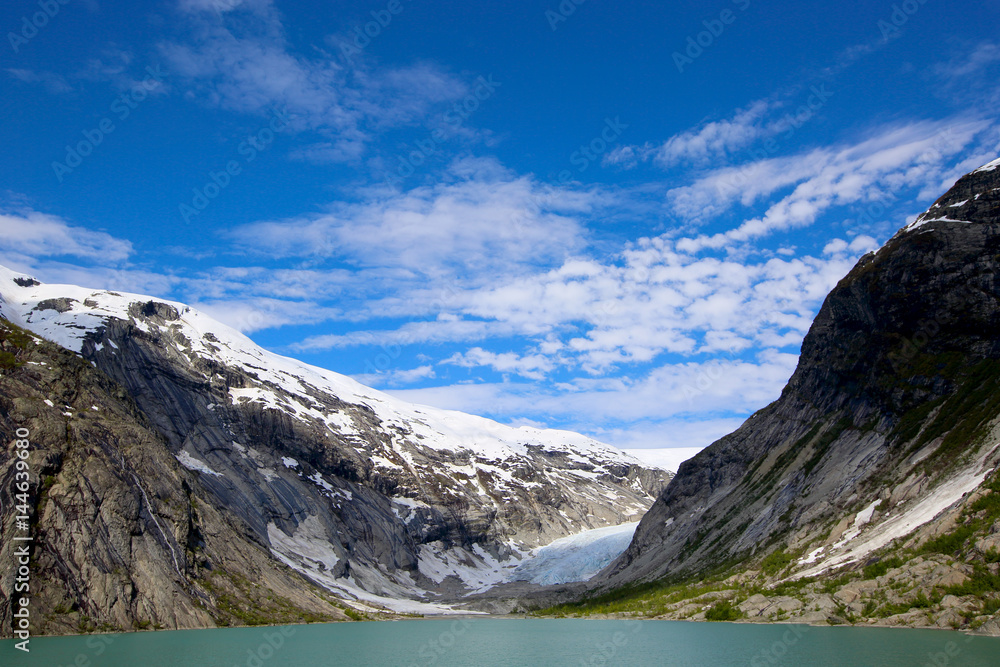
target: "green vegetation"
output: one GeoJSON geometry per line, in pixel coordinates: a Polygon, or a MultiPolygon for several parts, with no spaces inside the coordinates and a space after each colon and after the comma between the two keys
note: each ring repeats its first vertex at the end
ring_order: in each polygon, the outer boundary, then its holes
{"type": "Polygon", "coordinates": [[[231,626],[234,620],[243,625],[251,626],[322,622],[336,620],[330,616],[301,609],[285,598],[274,594],[238,574],[218,570],[198,582],[213,596],[219,614],[213,616],[220,626],[231,626]]]}
{"type": "Polygon", "coordinates": [[[717,602],[705,612],[705,619],[708,621],[734,621],[742,617],[742,612],[728,600],[723,599],[717,602]]]}
{"type": "Polygon", "coordinates": [[[904,560],[897,556],[887,558],[883,559],[864,567],[863,572],[863,579],[869,580],[877,578],[886,574],[891,569],[899,567],[904,564],[904,560]]]}
{"type": "Polygon", "coordinates": [[[569,615],[582,615],[624,613],[649,618],[668,613],[670,605],[685,600],[692,600],[708,594],[731,588],[725,585],[719,580],[709,580],[701,582],[690,582],[686,584],[672,584],[665,582],[657,582],[627,586],[592,598],[588,598],[575,602],[566,603],[538,611],[536,615],[563,617],[569,615]]]}
{"type": "Polygon", "coordinates": [[[29,348],[32,338],[26,331],[4,320],[0,320],[0,371],[10,371],[22,365],[20,359],[24,352],[29,348]]]}
{"type": "Polygon", "coordinates": [[[921,591],[917,596],[907,601],[896,603],[886,603],[872,615],[883,618],[908,612],[912,609],[929,609],[936,603],[928,598],[925,593],[921,591]]]}
{"type": "Polygon", "coordinates": [[[368,619],[365,615],[349,607],[344,607],[344,612],[348,617],[355,621],[360,621],[368,619]]]}
{"type": "Polygon", "coordinates": [[[906,374],[912,377],[940,378],[949,381],[956,388],[950,397],[942,397],[923,402],[906,412],[899,420],[888,437],[898,443],[912,442],[907,452],[913,452],[941,437],[941,443],[935,451],[923,464],[929,472],[944,461],[953,461],[957,454],[978,443],[986,434],[990,422],[1000,411],[1000,361],[985,359],[967,367],[965,356],[957,352],[947,352],[935,355],[920,353],[912,360],[906,374]],[[929,416],[937,409],[935,417],[928,422],[929,416]]]}
{"type": "Polygon", "coordinates": [[[981,564],[975,563],[973,575],[965,582],[959,585],[947,587],[944,591],[948,594],[959,596],[970,595],[982,596],[987,593],[992,592],[1000,592],[1000,575],[993,574],[981,564]]]}
{"type": "MultiPolygon", "coordinates": [[[[551,616],[610,614],[641,618],[689,618],[704,613],[705,620],[730,621],[744,617],[738,605],[755,595],[796,598],[804,604],[803,613],[827,611],[828,622],[856,623],[866,620],[920,612],[932,620],[945,611],[940,605],[945,594],[976,599],[975,609],[949,619],[956,627],[969,628],[982,623],[984,616],[1000,613],[1000,574],[993,563],[1000,562],[1000,549],[978,550],[976,542],[992,532],[1000,519],[1000,473],[995,473],[966,505],[952,530],[911,548],[904,548],[904,539],[883,550],[881,558],[862,567],[847,567],[820,577],[770,583],[792,572],[796,559],[811,547],[788,549],[777,535],[758,549],[758,554],[774,549],[754,565],[750,557],[732,558],[709,572],[693,572],[675,578],[621,588],[601,595],[533,613],[551,616]],[[959,585],[929,587],[926,567],[918,568],[914,558],[955,568],[957,562],[973,566],[962,568],[969,577],[959,585]],[[834,597],[835,610],[820,606],[823,595],[833,595],[852,582],[883,579],[878,587],[859,586],[851,604],[841,603],[834,597]],[[742,581],[732,575],[744,572],[742,581]],[[752,568],[760,571],[755,575],[746,572],[752,568]]],[[[842,420],[822,434],[814,425],[811,441],[799,439],[803,446],[819,449],[822,441],[828,437],[831,442],[850,426],[842,420]]],[[[764,612],[768,620],[783,620],[796,615],[777,611],[764,612]]],[[[782,454],[790,464],[793,459],[786,449],[782,454]]],[[[699,536],[693,543],[708,541],[699,536]]]]}
{"type": "Polygon", "coordinates": [[[795,557],[794,555],[780,549],[771,553],[761,561],[760,567],[763,573],[770,576],[777,574],[789,566],[795,557]]]}

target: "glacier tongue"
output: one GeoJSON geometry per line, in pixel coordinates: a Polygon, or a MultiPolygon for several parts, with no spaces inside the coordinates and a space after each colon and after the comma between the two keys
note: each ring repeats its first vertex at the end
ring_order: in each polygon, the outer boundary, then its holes
{"type": "Polygon", "coordinates": [[[593,529],[558,539],[533,551],[526,561],[513,572],[508,581],[526,581],[542,585],[561,584],[589,580],[627,549],[639,522],[632,522],[609,527],[593,529]]]}

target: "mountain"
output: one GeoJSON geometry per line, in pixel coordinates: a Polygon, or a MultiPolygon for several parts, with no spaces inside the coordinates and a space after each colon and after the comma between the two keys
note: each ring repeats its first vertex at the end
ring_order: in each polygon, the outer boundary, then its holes
{"type": "MultiPolygon", "coordinates": [[[[818,614],[811,618],[903,618],[906,624],[936,623],[964,627],[985,623],[1000,605],[1000,481],[995,471],[1000,453],[1000,166],[999,159],[961,178],[948,192],[877,251],[864,256],[828,296],[802,344],[798,366],[778,400],[752,415],[740,428],[686,461],[640,523],[628,549],[594,581],[604,600],[674,599],[666,614],[703,614],[706,602],[681,612],[682,600],[662,586],[710,581],[736,604],[746,604],[747,594],[780,585],[770,601],[794,591],[801,597],[782,614],[818,614]]],[[[761,613],[771,602],[740,609],[761,613]]]]}
{"type": "MultiPolygon", "coordinates": [[[[43,283],[0,267],[0,315],[10,350],[0,380],[0,434],[11,444],[19,427],[33,433],[36,567],[44,613],[54,631],[66,631],[61,612],[86,626],[128,629],[134,624],[186,627],[295,618],[335,618],[387,608],[402,611],[446,611],[445,603],[486,589],[512,575],[533,549],[578,533],[637,521],[668,482],[671,474],[577,433],[524,427],[514,428],[462,413],[409,404],[342,376],[263,350],[240,333],[183,304],[130,294],[43,283]],[[270,592],[274,598],[259,615],[247,612],[270,592]]],[[[13,443],[0,467],[0,480],[14,479],[13,443]]],[[[13,529],[12,499],[1,496],[5,532],[13,529]]],[[[14,577],[9,558],[0,565],[0,581],[14,577]]]]}

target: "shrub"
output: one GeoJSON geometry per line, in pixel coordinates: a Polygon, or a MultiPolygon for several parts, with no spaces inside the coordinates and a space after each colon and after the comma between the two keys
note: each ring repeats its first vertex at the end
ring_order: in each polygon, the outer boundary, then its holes
{"type": "Polygon", "coordinates": [[[732,621],[736,620],[742,616],[741,611],[728,600],[718,600],[711,608],[706,611],[705,617],[707,621],[732,621]]]}

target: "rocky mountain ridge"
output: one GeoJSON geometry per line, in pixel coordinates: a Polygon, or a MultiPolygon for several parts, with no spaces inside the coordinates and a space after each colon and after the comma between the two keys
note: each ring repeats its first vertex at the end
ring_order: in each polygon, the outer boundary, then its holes
{"type": "MultiPolygon", "coordinates": [[[[363,612],[385,607],[403,611],[446,611],[440,604],[489,587],[511,574],[530,550],[580,531],[637,521],[671,476],[579,434],[530,428],[512,428],[471,415],[408,404],[342,376],[264,351],[243,335],[184,305],[142,296],[68,286],[43,285],[32,278],[0,268],[0,316],[79,355],[135,407],[151,437],[158,437],[173,460],[162,471],[148,470],[137,479],[152,484],[157,475],[191,490],[245,538],[311,582],[347,601],[363,612]]],[[[159,540],[179,563],[172,586],[199,585],[185,554],[183,530],[164,530],[159,540]]],[[[152,499],[145,513],[145,531],[157,530],[153,519],[169,514],[152,499]]],[[[0,379],[5,385],[30,370],[24,365],[0,379]]],[[[71,556],[82,567],[85,553],[71,556]]],[[[13,439],[13,421],[3,433],[13,439]]],[[[107,490],[98,488],[94,502],[107,490]]]]}
{"type": "MultiPolygon", "coordinates": [[[[999,159],[964,176],[926,212],[900,230],[879,251],[866,255],[828,296],[804,340],[798,366],[779,399],[751,416],[740,428],[688,460],[642,520],[627,551],[594,580],[597,597],[610,603],[618,596],[640,603],[644,591],[698,581],[728,582],[734,603],[739,602],[738,585],[766,586],[843,577],[860,581],[862,567],[897,557],[895,582],[902,588],[899,600],[866,600],[852,614],[873,603],[869,616],[921,597],[940,606],[948,590],[972,596],[966,601],[987,614],[967,612],[958,626],[987,623],[1000,598],[1000,574],[997,553],[1000,530],[996,468],[1000,460],[1000,176],[999,159]],[[962,571],[951,583],[911,576],[906,564],[922,568],[930,554],[938,554],[931,571],[940,566],[962,571]],[[968,589],[960,587],[966,579],[979,583],[968,589]]],[[[705,600],[684,614],[706,613],[705,600]]]]}

